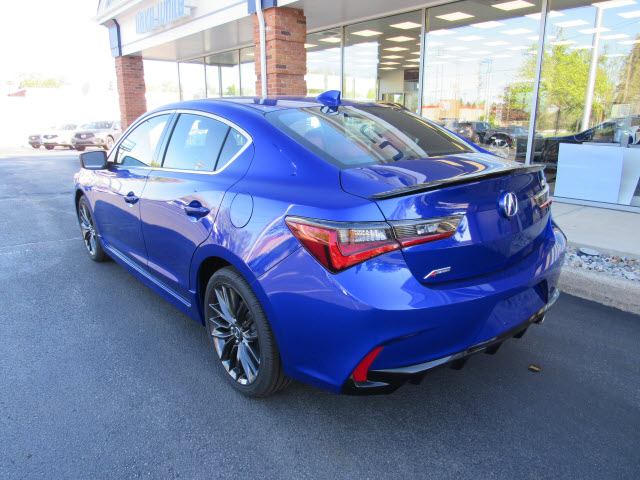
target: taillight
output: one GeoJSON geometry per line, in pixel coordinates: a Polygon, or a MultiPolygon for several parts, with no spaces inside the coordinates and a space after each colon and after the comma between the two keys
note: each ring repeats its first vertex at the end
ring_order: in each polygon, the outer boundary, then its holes
{"type": "Polygon", "coordinates": [[[438,218],[407,221],[391,222],[397,241],[404,247],[408,247],[414,245],[451,237],[455,234],[463,216],[461,215],[438,218]]]}
{"type": "Polygon", "coordinates": [[[534,197],[537,204],[541,210],[543,210],[551,205],[552,199],[550,195],[550,191],[548,185],[545,185],[542,191],[534,197]]]}
{"type": "Polygon", "coordinates": [[[370,367],[373,362],[382,350],[383,348],[382,346],[378,346],[366,355],[363,359],[357,366],[354,370],[352,374],[353,378],[356,382],[362,382],[367,381],[367,374],[370,367]]]}
{"type": "Polygon", "coordinates": [[[367,222],[357,223],[328,221],[291,216],[286,218],[286,222],[292,232],[307,250],[328,270],[333,273],[338,273],[353,266],[385,253],[418,244],[448,238],[454,235],[463,215],[460,215],[440,218],[397,222],[367,222]]]}
{"type": "Polygon", "coordinates": [[[387,252],[399,249],[400,245],[394,239],[390,226],[386,223],[374,222],[361,223],[335,222],[308,219],[299,217],[287,217],[286,222],[294,235],[316,259],[332,273],[337,273],[357,264],[387,252]]]}

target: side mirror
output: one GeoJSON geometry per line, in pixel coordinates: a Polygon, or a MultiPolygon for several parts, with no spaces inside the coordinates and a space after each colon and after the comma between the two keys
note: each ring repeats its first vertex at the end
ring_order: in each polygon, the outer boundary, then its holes
{"type": "Polygon", "coordinates": [[[99,150],[101,151],[93,151],[81,153],[79,157],[82,168],[93,170],[98,170],[106,168],[107,164],[107,156],[105,151],[99,150]]]}

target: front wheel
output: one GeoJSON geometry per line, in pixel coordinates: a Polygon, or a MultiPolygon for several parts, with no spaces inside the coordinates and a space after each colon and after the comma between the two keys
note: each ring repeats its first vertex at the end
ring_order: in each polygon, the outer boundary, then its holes
{"type": "Polygon", "coordinates": [[[74,148],[78,151],[84,151],[85,149],[85,147],[83,146],[75,146],[74,148]]]}
{"type": "Polygon", "coordinates": [[[106,144],[104,147],[105,150],[111,150],[114,144],[114,139],[111,137],[109,135],[106,139],[106,144]]]}
{"type": "Polygon", "coordinates": [[[31,146],[35,149],[39,149],[40,147],[40,145],[32,144],[31,146]]]}
{"type": "Polygon", "coordinates": [[[496,138],[490,142],[489,146],[489,150],[493,153],[503,158],[507,158],[509,155],[509,150],[510,148],[508,143],[505,139],[496,138]]]}
{"type": "Polygon", "coordinates": [[[284,374],[278,349],[273,333],[260,303],[247,281],[233,267],[225,267],[214,274],[209,281],[206,289],[204,307],[208,334],[212,342],[225,378],[229,381],[234,388],[246,396],[259,397],[271,395],[288,385],[289,380],[284,374]]]}
{"type": "Polygon", "coordinates": [[[45,145],[45,149],[50,150],[51,150],[55,147],[51,145],[45,145]]]}
{"type": "Polygon", "coordinates": [[[87,198],[83,195],[80,199],[78,203],[77,213],[82,235],[88,254],[93,261],[100,262],[104,261],[107,257],[107,256],[103,249],[97,234],[95,224],[89,205],[87,198]]]}

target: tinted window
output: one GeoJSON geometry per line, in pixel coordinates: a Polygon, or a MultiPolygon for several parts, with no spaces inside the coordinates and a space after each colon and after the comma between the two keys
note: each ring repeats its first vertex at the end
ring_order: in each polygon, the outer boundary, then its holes
{"type": "Polygon", "coordinates": [[[162,167],[186,170],[213,171],[222,146],[229,130],[229,126],[212,118],[189,114],[181,114],[172,134],[162,167]]]}
{"type": "Polygon", "coordinates": [[[165,126],[169,118],[169,114],[154,117],[137,126],[125,139],[119,146],[116,159],[116,163],[126,166],[152,166],[155,151],[165,126]]]}
{"type": "Polygon", "coordinates": [[[406,112],[384,107],[356,106],[343,106],[334,111],[326,107],[315,107],[276,111],[265,115],[273,124],[304,146],[331,163],[342,168],[347,168],[380,163],[390,163],[396,161],[470,152],[476,151],[472,147],[449,132],[419,117],[406,112]]]}
{"type": "Polygon", "coordinates": [[[216,166],[216,170],[220,170],[226,166],[248,142],[245,136],[234,129],[231,128],[227,137],[216,166]]]}

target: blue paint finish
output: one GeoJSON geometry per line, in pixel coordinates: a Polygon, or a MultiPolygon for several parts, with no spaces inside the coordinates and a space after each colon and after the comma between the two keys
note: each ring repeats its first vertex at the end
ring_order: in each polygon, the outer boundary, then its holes
{"type": "MultiPolygon", "coordinates": [[[[261,303],[273,329],[286,373],[294,378],[337,393],[361,359],[379,344],[385,346],[371,368],[382,369],[421,363],[448,355],[500,334],[540,310],[557,282],[567,240],[552,222],[549,212],[540,210],[532,197],[541,190],[539,173],[524,173],[372,202],[371,195],[393,189],[513,165],[507,161],[481,152],[406,161],[342,170],[305,149],[267,121],[263,115],[279,109],[321,105],[316,100],[278,100],[269,105],[254,104],[253,99],[186,101],[166,107],[213,113],[238,125],[251,136],[251,145],[220,174],[114,167],[99,171],[81,170],[76,176],[76,187],[88,197],[104,247],[126,269],[196,321],[203,322],[201,279],[202,265],[214,256],[232,265],[247,279],[261,303]],[[387,253],[333,275],[314,259],[292,234],[285,222],[286,215],[349,222],[406,220],[454,215],[465,215],[454,237],[387,253]],[[497,209],[500,195],[513,190],[519,202],[518,213],[509,221],[497,209]],[[428,271],[449,266],[450,271],[424,281],[428,271]],[[124,199],[130,191],[140,198],[135,204],[126,203],[124,199]]],[[[166,139],[161,140],[161,150],[166,148],[166,139]]],[[[344,105],[360,105],[343,100],[344,105]]]]}

